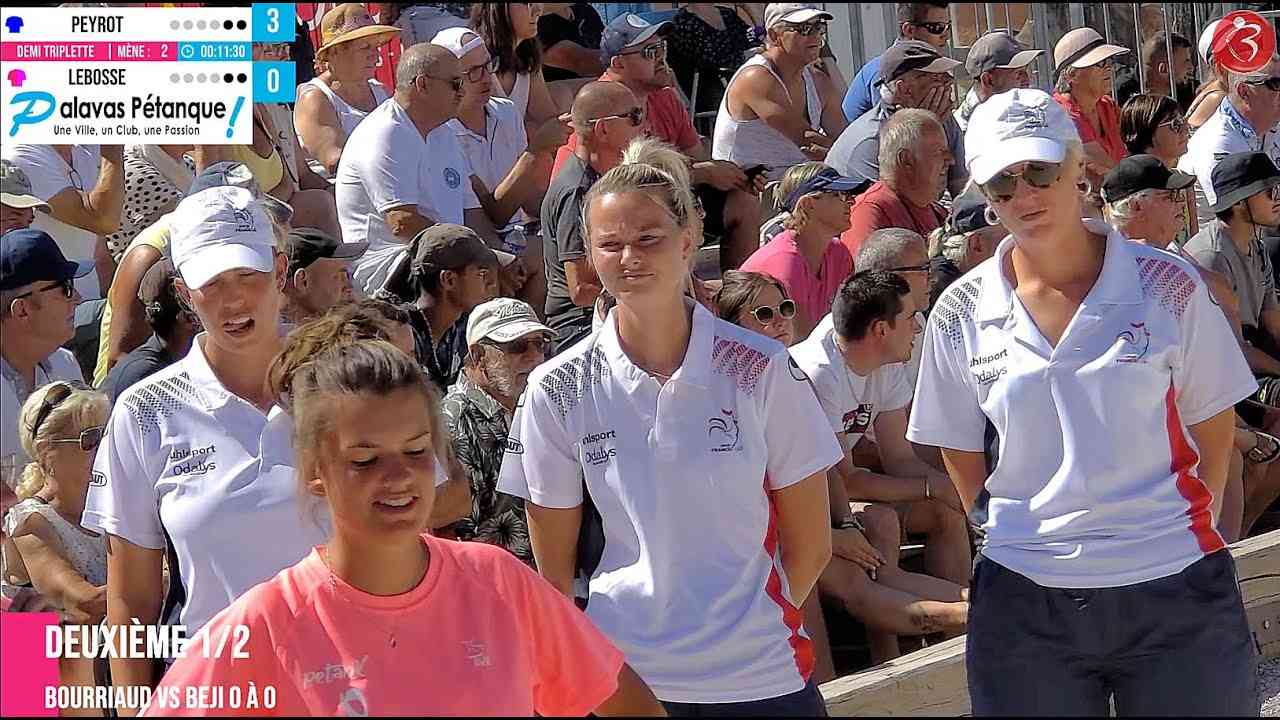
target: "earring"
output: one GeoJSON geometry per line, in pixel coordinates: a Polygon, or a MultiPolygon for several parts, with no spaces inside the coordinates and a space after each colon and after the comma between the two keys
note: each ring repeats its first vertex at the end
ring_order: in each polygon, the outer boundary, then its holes
{"type": "Polygon", "coordinates": [[[996,226],[1001,224],[1000,219],[994,210],[991,206],[987,206],[984,210],[984,218],[989,226],[996,226]]]}

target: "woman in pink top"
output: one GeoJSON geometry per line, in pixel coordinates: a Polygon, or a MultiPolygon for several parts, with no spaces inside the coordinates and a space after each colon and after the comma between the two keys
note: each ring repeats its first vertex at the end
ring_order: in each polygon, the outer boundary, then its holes
{"type": "Polygon", "coordinates": [[[615,647],[566,598],[502,549],[483,544],[449,542],[422,533],[433,506],[435,458],[446,446],[436,398],[418,364],[384,340],[333,340],[321,319],[296,330],[275,362],[270,376],[271,390],[291,412],[301,494],[325,502],[333,520],[334,536],[297,564],[249,591],[211,621],[166,674],[145,712],[149,715],[569,715],[662,715],[662,708],[615,647]],[[189,706],[189,693],[204,693],[211,707],[189,706]],[[251,683],[258,703],[247,705],[251,683]]]}
{"type": "Polygon", "coordinates": [[[779,194],[785,199],[782,207],[790,214],[784,221],[785,230],[754,253],[742,266],[741,270],[764,273],[780,281],[799,309],[795,324],[797,336],[803,339],[829,313],[838,287],[853,273],[853,258],[838,238],[850,225],[850,210],[855,192],[867,183],[844,177],[824,163],[810,162],[790,168],[780,183],[779,194]]]}

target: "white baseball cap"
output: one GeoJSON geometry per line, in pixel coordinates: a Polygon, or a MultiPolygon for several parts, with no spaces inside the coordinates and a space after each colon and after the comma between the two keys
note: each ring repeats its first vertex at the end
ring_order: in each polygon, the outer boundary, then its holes
{"type": "Polygon", "coordinates": [[[1212,49],[1215,32],[1220,20],[1216,19],[1207,24],[1202,32],[1198,41],[1198,52],[1203,64],[1209,64],[1212,56],[1212,49]]]}
{"type": "Polygon", "coordinates": [[[246,268],[261,272],[272,272],[277,242],[272,224],[261,204],[250,190],[231,186],[209,188],[184,198],[173,213],[171,221],[171,249],[174,265],[188,287],[194,289],[202,287],[219,274],[228,270],[246,268]]]}
{"type": "Polygon", "coordinates": [[[532,307],[522,301],[511,298],[497,298],[481,304],[472,310],[468,320],[466,338],[469,347],[486,338],[502,343],[510,342],[533,333],[555,334],[552,329],[540,322],[532,307]]]}
{"type": "Polygon", "coordinates": [[[430,40],[431,44],[444,47],[452,52],[459,60],[472,50],[485,45],[484,40],[473,30],[467,27],[450,27],[440,31],[430,40]]]}
{"type": "Polygon", "coordinates": [[[1025,161],[1060,162],[1064,159],[1068,142],[1080,140],[1074,123],[1061,106],[1045,92],[1035,89],[1014,89],[991,97],[973,111],[965,137],[965,161],[972,180],[981,185],[1005,168],[1025,161]]]}

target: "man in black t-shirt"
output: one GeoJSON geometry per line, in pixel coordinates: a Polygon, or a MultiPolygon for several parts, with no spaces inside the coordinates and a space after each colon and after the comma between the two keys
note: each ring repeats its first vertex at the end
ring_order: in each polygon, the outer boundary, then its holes
{"type": "Polygon", "coordinates": [[[587,247],[581,224],[583,203],[590,188],[601,176],[620,163],[623,151],[641,132],[642,107],[629,89],[620,83],[605,81],[588,83],[576,96],[571,113],[574,129],[580,141],[576,150],[565,162],[550,184],[541,211],[545,269],[548,287],[545,309],[547,324],[557,332],[555,352],[559,352],[590,333],[593,308],[602,288],[587,260],[587,247]]]}
{"type": "Polygon", "coordinates": [[[603,72],[604,66],[600,53],[600,47],[604,26],[599,14],[588,2],[571,3],[544,3],[544,13],[538,20],[537,36],[543,48],[543,77],[546,82],[597,77],[603,72]]]}

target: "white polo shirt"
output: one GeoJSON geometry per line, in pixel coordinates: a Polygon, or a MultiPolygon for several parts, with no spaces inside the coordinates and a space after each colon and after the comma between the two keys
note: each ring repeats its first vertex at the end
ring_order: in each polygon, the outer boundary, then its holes
{"type": "Polygon", "coordinates": [[[601,329],[536,370],[515,416],[498,488],[546,507],[571,508],[583,503],[583,478],[602,519],[606,546],[591,583],[587,615],[624,651],[628,660],[661,700],[694,703],[737,702],[772,698],[802,690],[813,667],[812,648],[783,572],[771,493],[832,467],[841,456],[808,382],[778,342],[718,319],[694,304],[692,333],[683,365],[663,387],[631,362],[620,347],[612,310],[601,329]]]}
{"type": "MultiPolygon", "coordinates": [[[[455,134],[474,174],[483,182],[490,193],[494,193],[513,168],[528,146],[527,134],[523,120],[519,115],[513,102],[505,98],[492,98],[487,102],[485,115],[486,127],[484,136],[472,131],[455,118],[448,122],[455,134]]],[[[514,214],[507,226],[527,222],[528,218],[522,208],[514,214]]]]}
{"type": "Polygon", "coordinates": [[[791,356],[812,382],[818,398],[832,429],[846,452],[852,449],[861,437],[872,430],[876,417],[882,412],[903,409],[911,402],[913,389],[908,377],[909,369],[906,363],[885,364],[866,377],[858,375],[847,366],[836,344],[832,315],[828,314],[806,340],[791,348],[791,356]]]}
{"type": "Polygon", "coordinates": [[[1197,475],[1199,456],[1188,427],[1203,422],[1253,393],[1257,387],[1224,316],[1210,297],[1196,270],[1181,257],[1129,241],[1103,222],[1085,220],[1091,232],[1107,235],[1104,268],[1055,349],[1048,344],[1011,288],[1000,267],[1014,240],[1003,240],[994,256],[950,286],[934,307],[926,333],[924,355],[907,437],[917,443],[972,452],[983,452],[985,419],[992,421],[999,435],[999,462],[984,486],[991,497],[973,513],[987,531],[984,555],[1046,587],[1119,587],[1169,576],[1225,546],[1213,523],[1210,494],[1197,475]]]}
{"type": "Polygon", "coordinates": [[[1210,207],[1217,201],[1211,178],[1212,172],[1220,160],[1230,154],[1242,152],[1266,152],[1275,163],[1280,164],[1280,129],[1270,128],[1259,133],[1235,109],[1229,98],[1224,98],[1216,111],[1189,139],[1187,149],[1177,166],[1180,171],[1195,175],[1197,179],[1196,191],[1197,211],[1200,226],[1204,227],[1215,220],[1215,216],[1210,207]]]}
{"type": "Polygon", "coordinates": [[[464,210],[480,207],[470,183],[471,170],[453,129],[446,123],[435,128],[424,138],[401,105],[393,98],[378,106],[352,132],[344,148],[335,178],[335,193],[338,215],[345,242],[369,242],[369,250],[352,264],[356,288],[367,295],[381,287],[396,260],[404,251],[408,241],[394,236],[386,222],[385,213],[394,207],[414,205],[421,215],[437,222],[464,224],[464,210]]]}
{"type": "Polygon", "coordinates": [[[118,399],[109,422],[108,433],[96,457],[82,521],[83,527],[112,534],[142,547],[164,550],[166,530],[179,559],[179,573],[187,596],[180,619],[190,635],[247,590],[299,561],[329,536],[328,509],[321,503],[303,503],[295,476],[289,418],[278,406],[267,414],[225,389],[214,375],[204,355],[202,333],[186,357],[126,390],[118,399]]]}
{"type": "MultiPolygon", "coordinates": [[[[0,357],[0,456],[4,461],[6,470],[11,462],[18,467],[24,466],[30,461],[21,446],[18,429],[22,407],[33,390],[56,380],[83,382],[82,371],[73,354],[64,348],[59,348],[37,365],[35,371],[35,385],[29,389],[16,370],[0,357]]],[[[0,477],[4,481],[15,480],[11,476],[0,477]]]]}

